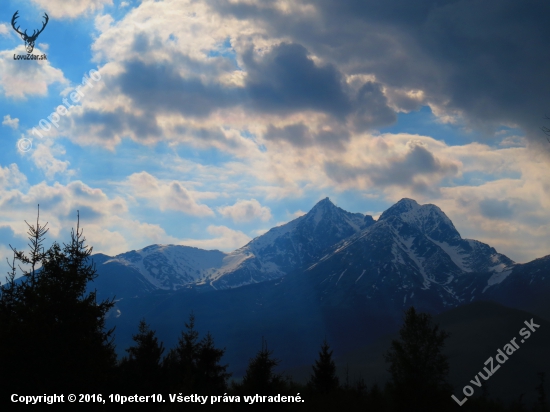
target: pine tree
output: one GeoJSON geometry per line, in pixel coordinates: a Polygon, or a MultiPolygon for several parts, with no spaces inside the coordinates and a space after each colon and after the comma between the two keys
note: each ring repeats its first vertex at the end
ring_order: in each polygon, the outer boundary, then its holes
{"type": "Polygon", "coordinates": [[[139,323],[137,335],[133,335],[133,340],[137,344],[126,349],[128,356],[122,359],[120,366],[122,373],[123,379],[129,392],[145,393],[150,391],[157,392],[163,389],[161,379],[161,363],[164,347],[162,342],[159,343],[154,331],[150,329],[143,318],[139,323]]]}
{"type": "Polygon", "coordinates": [[[266,341],[262,337],[262,348],[250,361],[242,381],[242,389],[249,395],[253,395],[257,394],[264,395],[269,395],[275,393],[284,386],[284,380],[282,375],[274,373],[274,368],[281,362],[277,359],[272,357],[273,352],[268,350],[266,341]]]}
{"type": "Polygon", "coordinates": [[[227,389],[227,381],[232,374],[227,372],[228,365],[220,365],[221,359],[225,353],[225,349],[219,349],[215,347],[212,335],[208,332],[206,336],[201,341],[198,348],[196,368],[197,372],[196,381],[197,379],[197,391],[201,393],[211,395],[224,393],[227,389]]]}
{"type": "Polygon", "coordinates": [[[448,359],[441,352],[445,339],[450,335],[431,324],[431,316],[424,313],[417,314],[413,306],[405,312],[403,327],[400,330],[400,340],[394,340],[385,357],[388,363],[391,376],[390,386],[396,408],[399,412],[414,411],[439,411],[443,409],[441,405],[447,394],[450,400],[450,388],[446,381],[449,370],[448,359]]]}
{"type": "Polygon", "coordinates": [[[227,379],[232,375],[227,370],[228,365],[220,365],[221,360],[226,350],[215,348],[213,336],[209,333],[199,342],[199,334],[195,327],[195,317],[192,312],[189,317],[189,321],[185,323],[185,329],[181,334],[176,347],[170,350],[163,363],[163,367],[169,384],[174,390],[215,394],[223,393],[227,387],[227,379]]]}
{"type": "Polygon", "coordinates": [[[27,223],[29,230],[30,251],[28,255],[13,248],[14,253],[8,280],[0,289],[0,353],[5,354],[2,369],[2,387],[7,390],[20,390],[24,387],[29,393],[95,391],[102,390],[108,382],[115,365],[116,357],[110,331],[105,330],[105,315],[113,306],[112,299],[97,303],[95,293],[86,294],[86,285],[96,277],[95,267],[89,260],[93,248],[87,246],[77,219],[77,229],[71,231],[71,241],[62,247],[55,243],[45,252],[42,245],[47,232],[46,225],[41,226],[38,217],[36,227],[27,223]],[[15,279],[18,267],[23,273],[22,279],[15,279]],[[21,266],[30,266],[29,270],[24,270],[21,266]]]}
{"type": "Polygon", "coordinates": [[[543,372],[539,372],[538,375],[540,383],[539,384],[536,388],[538,395],[538,407],[541,412],[545,412],[548,410],[547,406],[546,397],[546,393],[544,385],[545,379],[545,373],[543,372]]]}
{"type": "Polygon", "coordinates": [[[334,391],[339,388],[339,380],[336,374],[336,368],[335,363],[332,357],[332,352],[325,338],[321,347],[318,360],[315,361],[315,365],[312,366],[313,372],[310,378],[309,386],[317,393],[327,394],[334,391]]]}

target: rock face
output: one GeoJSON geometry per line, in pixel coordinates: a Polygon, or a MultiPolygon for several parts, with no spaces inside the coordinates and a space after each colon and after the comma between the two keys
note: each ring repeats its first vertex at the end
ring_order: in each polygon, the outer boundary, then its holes
{"type": "Polygon", "coordinates": [[[225,259],[225,265],[206,281],[216,289],[233,288],[252,283],[256,283],[280,277],[304,268],[314,263],[326,249],[374,224],[372,217],[363,215],[359,213],[349,213],[334,205],[329,199],[325,198],[315,205],[310,212],[286,224],[273,228],[266,233],[253,240],[243,247],[229,254],[225,259]]]}
{"type": "Polygon", "coordinates": [[[308,213],[286,224],[275,227],[233,252],[208,251],[185,246],[155,245],[116,256],[95,255],[99,276],[94,286],[103,295],[122,297],[144,296],[154,291],[175,291],[183,288],[210,291],[235,288],[290,276],[301,276],[297,284],[305,282],[322,296],[324,306],[350,306],[354,300],[370,307],[380,306],[400,310],[411,305],[434,313],[478,299],[490,299],[520,307],[530,304],[544,305],[531,295],[549,288],[550,259],[540,259],[523,265],[517,264],[488,245],[478,241],[462,238],[449,218],[435,204],[420,205],[412,199],[402,199],[383,213],[376,222],[371,216],[344,211],[326,198],[317,203],[308,213]],[[518,289],[530,298],[517,296],[518,289]]]}
{"type": "Polygon", "coordinates": [[[230,254],[181,246],[153,246],[115,256],[95,255],[99,277],[91,286],[97,289],[100,297],[116,296],[119,301],[107,326],[117,328],[117,346],[123,349],[132,343],[131,338],[140,319],[145,317],[168,347],[173,346],[188,314],[193,311],[205,331],[211,331],[221,345],[228,348],[227,361],[243,371],[261,336],[265,337],[283,360],[285,367],[312,362],[324,337],[328,338],[337,353],[344,353],[374,341],[377,337],[396,330],[401,322],[403,310],[413,305],[419,310],[436,314],[475,301],[488,299],[550,319],[550,256],[524,264],[517,264],[488,245],[475,240],[462,239],[452,222],[436,205],[420,205],[412,199],[402,199],[383,213],[376,222],[369,216],[346,212],[324,198],[308,213],[284,225],[276,227],[230,254]]]}
{"type": "Polygon", "coordinates": [[[420,309],[436,312],[460,304],[462,300],[456,288],[463,276],[473,272],[501,273],[515,263],[484,243],[473,240],[462,239],[450,220],[436,205],[420,205],[412,199],[403,199],[382,214],[376,223],[334,246],[331,251],[309,268],[304,274],[313,280],[333,304],[338,305],[339,296],[351,296],[372,301],[371,306],[391,306],[394,310],[414,305],[420,309]]]}
{"type": "MultiPolygon", "coordinates": [[[[184,246],[168,245],[152,245],[140,250],[127,252],[111,258],[102,255],[98,269],[100,276],[99,283],[107,283],[106,277],[120,276],[120,272],[136,277],[133,282],[125,278],[124,282],[127,288],[129,282],[133,284],[131,289],[139,294],[140,284],[143,294],[155,289],[166,290],[175,290],[186,287],[194,287],[216,289],[233,288],[277,278],[298,270],[315,262],[327,248],[373,224],[373,218],[359,213],[349,213],[336,206],[327,198],[317,203],[310,212],[286,224],[273,228],[241,248],[228,254],[218,251],[208,251],[184,246]]],[[[111,290],[116,290],[116,282],[112,278],[109,282],[111,290]]],[[[119,288],[117,296],[126,295],[124,288],[119,288]]]]}

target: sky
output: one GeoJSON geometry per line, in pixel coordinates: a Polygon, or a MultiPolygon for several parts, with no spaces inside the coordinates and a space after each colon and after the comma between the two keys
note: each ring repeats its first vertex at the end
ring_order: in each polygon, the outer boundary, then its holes
{"type": "Polygon", "coordinates": [[[270,228],[301,216],[326,196],[345,210],[377,216],[404,196],[441,207],[463,237],[484,241],[520,264],[550,254],[550,144],[540,127],[549,126],[550,100],[548,2],[529,0],[428,0],[176,0],[154,1],[82,0],[2,0],[0,12],[0,270],[6,271],[5,259],[12,256],[9,245],[25,249],[27,222],[35,221],[39,203],[41,221],[49,224],[48,241],[66,242],[77,217],[92,250],[112,255],[154,244],[180,244],[209,249],[234,250],[270,228]],[[19,30],[29,34],[43,26],[45,12],[50,18],[35,42],[33,54],[48,56],[46,60],[20,60],[13,56],[26,55],[25,44],[10,24],[16,11],[19,30]]]}

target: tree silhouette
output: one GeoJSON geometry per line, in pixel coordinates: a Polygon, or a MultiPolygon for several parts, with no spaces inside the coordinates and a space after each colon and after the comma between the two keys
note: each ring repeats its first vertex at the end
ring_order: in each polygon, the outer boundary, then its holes
{"type": "Polygon", "coordinates": [[[227,370],[228,365],[220,365],[221,359],[225,353],[225,349],[219,349],[215,347],[212,335],[208,332],[206,336],[201,341],[198,348],[196,368],[197,370],[197,391],[203,394],[212,395],[218,395],[225,392],[227,388],[227,381],[231,375],[227,370]]]}
{"type": "Polygon", "coordinates": [[[449,335],[431,324],[431,316],[424,313],[417,313],[412,306],[405,313],[403,325],[400,330],[400,340],[393,340],[390,348],[384,357],[389,364],[389,371],[391,375],[390,387],[396,410],[403,412],[408,411],[438,411],[443,410],[442,403],[448,400],[445,395],[450,399],[450,386],[446,383],[449,367],[447,357],[440,353],[446,339],[449,335]]]}
{"type": "Polygon", "coordinates": [[[19,391],[23,388],[30,393],[80,392],[89,393],[106,388],[116,363],[116,357],[110,331],[105,330],[105,315],[113,306],[113,300],[97,302],[95,291],[86,295],[86,285],[96,277],[95,266],[89,260],[93,248],[86,246],[78,218],[76,231],[72,229],[70,242],[62,247],[55,241],[46,252],[42,246],[47,229],[40,225],[38,213],[36,226],[27,223],[30,249],[28,255],[13,248],[13,257],[7,282],[0,286],[0,353],[4,353],[3,359],[1,385],[6,390],[19,391]],[[16,279],[18,267],[22,273],[22,278],[16,279]],[[28,270],[22,268],[31,266],[28,270]]]}
{"type": "Polygon", "coordinates": [[[133,335],[133,340],[137,344],[126,349],[128,357],[123,358],[120,364],[122,379],[127,389],[131,392],[145,393],[151,391],[157,392],[164,389],[161,380],[161,365],[162,355],[164,351],[163,342],[159,343],[154,331],[150,329],[143,318],[139,323],[137,335],[133,335]]]}
{"type": "Polygon", "coordinates": [[[189,321],[185,323],[185,330],[181,334],[176,347],[171,349],[164,361],[163,366],[168,384],[172,386],[175,390],[195,392],[202,394],[222,394],[227,388],[227,381],[231,374],[226,372],[228,365],[220,365],[221,360],[226,350],[215,348],[213,336],[209,333],[199,342],[199,334],[195,327],[195,317],[192,312],[189,317],[189,321]]]}
{"type": "Polygon", "coordinates": [[[312,366],[313,372],[310,378],[309,385],[316,393],[327,394],[339,388],[339,380],[336,374],[336,368],[335,363],[332,357],[332,352],[325,338],[321,347],[321,351],[319,353],[319,358],[315,361],[315,365],[312,366]]]}
{"type": "Polygon", "coordinates": [[[545,412],[548,410],[547,406],[546,397],[546,393],[544,384],[545,382],[545,373],[543,372],[539,372],[538,375],[540,383],[539,384],[536,388],[536,390],[538,394],[538,407],[541,412],[545,412]]]}
{"type": "Polygon", "coordinates": [[[262,348],[250,361],[242,381],[242,389],[248,394],[253,394],[269,395],[277,392],[277,390],[284,386],[284,380],[282,375],[275,373],[274,368],[281,362],[277,359],[272,357],[272,351],[268,350],[266,341],[262,337],[262,348]]]}

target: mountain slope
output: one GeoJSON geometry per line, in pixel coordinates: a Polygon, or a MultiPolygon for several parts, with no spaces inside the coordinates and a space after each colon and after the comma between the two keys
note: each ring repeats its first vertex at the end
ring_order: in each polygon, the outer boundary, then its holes
{"type": "Polygon", "coordinates": [[[454,307],[462,302],[460,294],[453,286],[465,273],[487,271],[498,272],[514,263],[510,259],[481,242],[462,239],[447,216],[435,205],[421,205],[410,199],[403,199],[382,214],[376,223],[334,246],[332,250],[304,273],[336,306],[347,295],[370,301],[372,306],[390,305],[394,311],[414,305],[421,310],[437,313],[447,308],[454,307]]]}
{"type": "Polygon", "coordinates": [[[375,223],[371,216],[366,216],[359,213],[350,213],[334,205],[329,199],[325,198],[319,202],[306,214],[286,224],[273,228],[266,233],[254,239],[246,245],[228,255],[224,260],[224,266],[219,269],[204,282],[217,289],[233,288],[252,283],[257,283],[280,277],[309,265],[319,258],[324,250],[358,232],[362,229],[370,226],[375,223]]]}
{"type": "Polygon", "coordinates": [[[208,251],[191,247],[174,245],[152,245],[140,250],[127,252],[113,257],[95,255],[99,277],[97,283],[102,292],[115,293],[119,297],[150,293],[155,290],[175,290],[185,287],[194,287],[200,290],[210,290],[232,288],[277,278],[298,270],[315,261],[327,248],[361,230],[375,223],[373,218],[359,213],[350,213],[334,205],[329,199],[325,198],[316,204],[310,212],[286,224],[275,227],[234,252],[227,254],[216,250],[208,251]]]}
{"type": "MultiPolygon", "coordinates": [[[[117,260],[102,256],[103,266],[118,264],[120,271],[115,274],[127,280],[131,287],[137,288],[136,279],[147,283],[149,289],[138,298],[132,293],[117,302],[116,315],[109,319],[109,326],[117,326],[117,341],[121,350],[129,345],[139,319],[145,317],[168,347],[173,345],[189,313],[194,312],[203,331],[211,331],[219,344],[228,348],[227,359],[237,375],[243,371],[250,357],[258,348],[261,336],[268,340],[285,367],[312,362],[324,336],[328,338],[337,355],[355,349],[397,328],[401,321],[403,309],[413,305],[420,311],[437,314],[475,300],[490,299],[523,309],[528,305],[536,305],[535,315],[549,309],[550,257],[525,264],[516,264],[484,243],[462,238],[448,217],[435,205],[420,205],[411,199],[403,199],[389,209],[375,222],[369,217],[342,211],[327,200],[322,201],[307,214],[285,225],[274,228],[233,253],[212,252],[217,260],[196,268],[183,282],[192,282],[185,287],[158,289],[143,276],[135,276],[142,268],[153,268],[159,266],[132,263],[128,256],[117,260]],[[202,293],[195,281],[212,293],[202,293]]],[[[156,247],[156,252],[165,254],[167,249],[156,247]]],[[[153,261],[160,265],[163,260],[157,256],[153,261]]]]}

